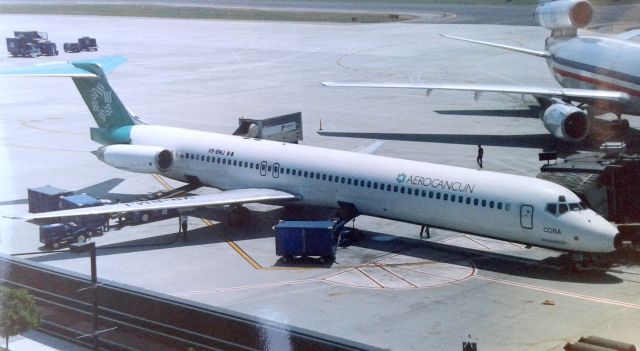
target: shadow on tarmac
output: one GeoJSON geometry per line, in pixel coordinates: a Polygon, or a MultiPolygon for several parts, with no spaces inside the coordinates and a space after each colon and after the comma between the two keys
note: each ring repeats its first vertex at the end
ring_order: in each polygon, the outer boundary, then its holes
{"type": "MultiPolygon", "coordinates": [[[[594,118],[589,135],[583,140],[577,143],[568,142],[560,140],[548,133],[542,134],[519,134],[511,135],[499,134],[493,135],[481,134],[432,134],[398,133],[359,132],[325,131],[320,130],[316,132],[322,136],[372,139],[381,140],[421,142],[467,145],[475,145],[530,148],[539,149],[543,151],[557,151],[559,157],[563,158],[581,151],[599,151],[599,147],[605,142],[622,140],[626,143],[627,151],[637,151],[640,147],[640,131],[635,129],[622,130],[617,122],[594,118]]],[[[511,117],[510,112],[517,114],[522,114],[528,117],[529,110],[460,110],[456,111],[440,111],[440,113],[463,115],[485,115],[489,112],[494,112],[503,117],[511,117]]]]}
{"type": "Polygon", "coordinates": [[[541,261],[518,256],[494,252],[489,252],[480,250],[424,240],[393,236],[387,234],[367,231],[363,231],[365,239],[351,245],[354,246],[374,250],[400,254],[420,259],[456,264],[455,260],[451,261],[451,256],[446,256],[444,261],[442,253],[445,252],[472,261],[476,269],[514,276],[551,281],[568,282],[588,284],[620,284],[623,280],[606,272],[598,271],[581,271],[577,272],[566,269],[564,265],[565,261],[564,255],[548,258],[541,261]],[[389,239],[379,239],[385,237],[389,239]]]}
{"type": "MultiPolygon", "coordinates": [[[[362,262],[367,262],[380,256],[380,252],[398,254],[420,259],[451,264],[464,264],[459,258],[464,259],[464,263],[470,260],[477,269],[508,275],[542,280],[588,284],[614,284],[623,283],[622,279],[602,271],[572,271],[565,268],[566,257],[561,254],[541,261],[507,254],[485,251],[424,240],[400,237],[378,232],[362,231],[364,238],[348,245],[373,251],[370,258],[362,256],[362,262]]],[[[283,209],[278,209],[259,214],[252,213],[252,218],[257,219],[242,226],[233,227],[220,223],[188,231],[188,241],[183,241],[181,234],[176,232],[151,237],[98,246],[97,253],[98,257],[127,253],[150,251],[164,249],[223,243],[229,240],[237,241],[273,237],[272,226],[276,223],[283,209]]],[[[306,258],[294,263],[284,264],[279,260],[274,263],[275,266],[330,268],[332,263],[321,263],[314,258],[306,258]]],[[[51,254],[29,258],[33,261],[40,262],[74,259],[78,255],[67,251],[58,251],[51,254]]],[[[106,235],[118,235],[109,231],[106,235]]],[[[337,255],[340,261],[340,250],[337,255]]]]}

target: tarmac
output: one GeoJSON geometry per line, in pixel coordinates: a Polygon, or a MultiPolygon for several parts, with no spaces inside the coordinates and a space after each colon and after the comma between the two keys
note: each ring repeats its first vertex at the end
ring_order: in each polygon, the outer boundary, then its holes
{"type": "MultiPolygon", "coordinates": [[[[606,273],[564,271],[554,263],[561,253],[437,229],[428,240],[419,238],[419,226],[369,217],[358,218],[354,225],[365,232],[365,239],[338,250],[335,264],[321,264],[311,258],[284,265],[276,255],[272,227],[283,215],[282,207],[250,204],[252,222],[237,228],[221,223],[221,211],[208,211],[189,218],[189,242],[178,240],[178,219],[113,230],[98,238],[98,277],[394,350],[456,350],[465,341],[476,342],[481,350],[557,350],[583,336],[596,335],[640,345],[637,327],[640,323],[639,267],[621,267],[606,273]]],[[[367,80],[372,81],[503,83],[555,85],[543,59],[447,40],[440,33],[542,49],[547,31],[539,27],[400,23],[388,24],[325,24],[57,16],[0,15],[0,32],[9,37],[14,30],[46,30],[58,46],[86,35],[98,38],[99,51],[33,59],[0,57],[0,68],[122,54],[130,61],[109,75],[110,82],[127,107],[146,122],[225,133],[234,132],[240,117],[262,118],[302,111],[304,127],[304,144],[346,150],[356,149],[369,141],[358,139],[322,137],[315,130],[428,134],[543,134],[547,132],[537,118],[522,118],[534,102],[509,95],[485,94],[476,103],[471,93],[435,92],[428,98],[420,91],[321,88],[319,81],[367,80]]],[[[0,251],[13,254],[43,252],[26,258],[89,275],[89,259],[64,252],[47,253],[39,242],[37,225],[12,218],[27,213],[26,189],[48,184],[105,198],[123,200],[182,185],[158,176],[128,173],[103,164],[89,152],[99,147],[88,136],[93,120],[70,78],[1,78],[0,83],[0,185],[0,251]]],[[[395,141],[387,141],[378,153],[387,156],[475,168],[477,146],[395,141]]],[[[540,166],[537,149],[486,147],[484,157],[485,170],[535,176],[540,166]]],[[[321,218],[324,212],[309,210],[307,216],[321,218]]],[[[208,193],[216,190],[202,188],[194,193],[208,193]]],[[[639,127],[637,119],[631,118],[631,126],[639,127]]]]}

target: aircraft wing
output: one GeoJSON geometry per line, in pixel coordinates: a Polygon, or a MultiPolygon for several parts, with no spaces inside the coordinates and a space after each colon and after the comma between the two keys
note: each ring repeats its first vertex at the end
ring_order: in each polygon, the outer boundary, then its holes
{"type": "Polygon", "coordinates": [[[546,51],[540,51],[522,48],[520,47],[512,46],[501,44],[483,41],[464,38],[447,35],[439,34],[443,37],[451,39],[473,43],[507,50],[526,54],[546,58],[550,58],[550,53],[546,51]]]}
{"type": "Polygon", "coordinates": [[[351,83],[347,82],[322,82],[322,86],[335,87],[348,87],[381,88],[418,89],[426,90],[428,95],[434,90],[474,91],[476,100],[478,100],[480,93],[486,92],[497,93],[507,93],[549,97],[568,98],[572,100],[588,102],[597,100],[602,101],[615,102],[624,105],[629,102],[630,97],[627,93],[619,91],[607,90],[574,89],[570,88],[554,87],[519,86],[515,85],[499,84],[431,83],[380,83],[358,82],[351,83]]]}
{"type": "Polygon", "coordinates": [[[384,142],[384,141],[380,140],[376,140],[374,141],[368,145],[361,146],[354,150],[352,151],[355,152],[367,154],[374,154],[383,146],[384,142]]]}
{"type": "Polygon", "coordinates": [[[252,188],[240,189],[224,191],[219,193],[204,195],[180,197],[123,203],[93,207],[81,208],[24,215],[22,219],[36,219],[62,217],[133,212],[142,211],[149,211],[165,209],[178,209],[189,210],[194,208],[234,204],[277,201],[296,200],[301,197],[290,193],[272,189],[252,188]]]}
{"type": "Polygon", "coordinates": [[[624,40],[632,40],[636,38],[636,37],[640,37],[640,29],[636,29],[628,31],[615,35],[615,39],[616,38],[624,40]]]}

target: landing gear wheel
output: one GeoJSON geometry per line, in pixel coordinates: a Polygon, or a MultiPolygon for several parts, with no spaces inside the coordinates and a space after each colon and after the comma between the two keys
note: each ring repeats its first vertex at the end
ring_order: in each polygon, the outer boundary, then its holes
{"type": "Polygon", "coordinates": [[[320,257],[320,260],[319,258],[320,263],[331,263],[336,260],[334,256],[322,256],[324,257],[320,257]]]}
{"type": "Polygon", "coordinates": [[[622,132],[626,132],[630,129],[630,125],[628,120],[626,119],[621,119],[620,122],[620,128],[622,132]]]}

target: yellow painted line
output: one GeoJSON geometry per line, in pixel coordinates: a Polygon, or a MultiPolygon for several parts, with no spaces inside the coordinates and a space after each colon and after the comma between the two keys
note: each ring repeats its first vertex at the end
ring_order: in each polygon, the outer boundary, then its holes
{"type": "MultiPolygon", "coordinates": [[[[266,267],[262,266],[256,261],[248,254],[237,244],[232,240],[227,237],[224,233],[218,234],[224,239],[226,243],[242,257],[246,261],[255,269],[262,270],[289,270],[312,269],[316,269],[318,268],[306,267],[266,267]]],[[[164,187],[168,190],[172,190],[173,188],[164,178],[157,174],[152,174],[153,177],[164,187]]],[[[212,227],[214,224],[209,220],[205,218],[200,218],[207,226],[212,227]]]]}
{"type": "Polygon", "coordinates": [[[165,190],[173,190],[173,187],[165,180],[160,175],[156,174],[152,174],[152,175],[159,183],[167,189],[165,190]]]}
{"type": "MultiPolygon", "coordinates": [[[[224,233],[218,234],[223,238],[228,245],[233,249],[243,258],[255,269],[263,269],[263,267],[258,263],[239,246],[233,241],[228,238],[224,233]]],[[[213,223],[209,220],[205,218],[200,219],[208,226],[213,226],[213,223]]]]}

